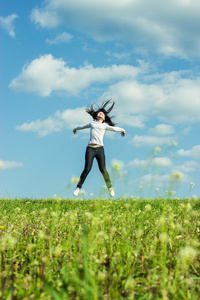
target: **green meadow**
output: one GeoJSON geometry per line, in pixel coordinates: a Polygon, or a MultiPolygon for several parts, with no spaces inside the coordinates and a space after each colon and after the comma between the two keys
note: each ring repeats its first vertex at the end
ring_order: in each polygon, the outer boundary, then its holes
{"type": "Polygon", "coordinates": [[[200,299],[200,200],[195,198],[187,199],[114,199],[72,200],[54,198],[50,199],[0,199],[0,299],[12,300],[45,299],[65,300],[70,299],[173,299],[187,299],[196,300],[200,299]]]}

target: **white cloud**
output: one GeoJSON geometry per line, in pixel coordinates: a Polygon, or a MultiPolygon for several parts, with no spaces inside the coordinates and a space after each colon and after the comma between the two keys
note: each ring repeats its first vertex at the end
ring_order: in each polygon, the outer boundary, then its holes
{"type": "Polygon", "coordinates": [[[63,34],[58,34],[55,39],[51,40],[50,39],[46,39],[46,43],[48,43],[50,45],[56,45],[62,43],[69,43],[72,38],[73,38],[73,36],[65,32],[61,33],[63,34]]]}
{"type": "Polygon", "coordinates": [[[29,64],[23,67],[21,74],[10,82],[10,86],[11,88],[17,91],[35,92],[42,96],[48,96],[54,91],[64,91],[71,95],[76,95],[85,88],[86,88],[95,83],[107,83],[110,81],[130,78],[134,78],[141,70],[141,69],[128,65],[119,65],[121,66],[114,65],[106,67],[99,67],[95,68],[91,65],[87,65],[78,69],[67,66],[65,62],[61,59],[54,59],[52,55],[48,54],[34,60],[29,64]]]}
{"type": "Polygon", "coordinates": [[[197,146],[193,146],[193,148],[189,150],[187,150],[181,149],[177,151],[177,154],[181,156],[191,157],[195,159],[199,159],[200,157],[200,145],[195,145],[197,146]]]}
{"type": "Polygon", "coordinates": [[[137,159],[133,159],[135,160],[129,162],[127,165],[129,167],[138,167],[136,168],[140,167],[138,168],[143,168],[147,166],[148,164],[147,160],[140,160],[136,158],[137,159]]]}
{"type": "Polygon", "coordinates": [[[166,157],[155,157],[155,158],[144,160],[135,159],[132,161],[128,163],[129,168],[130,167],[134,167],[145,168],[152,166],[159,167],[170,167],[172,166],[172,162],[171,162],[170,158],[166,157]]]}
{"type": "Polygon", "coordinates": [[[127,164],[127,166],[136,169],[134,168],[138,168],[144,172],[145,171],[152,169],[153,167],[160,168],[168,168],[168,170],[170,169],[171,174],[173,173],[184,174],[192,172],[195,172],[200,166],[200,164],[194,161],[186,161],[184,162],[180,165],[174,165],[169,157],[154,157],[149,159],[143,160],[135,159],[127,164]]]}
{"type": "Polygon", "coordinates": [[[56,112],[55,117],[60,119],[61,120],[65,123],[67,127],[72,129],[78,125],[84,124],[90,122],[91,122],[91,116],[85,112],[85,107],[80,107],[82,108],[71,109],[67,109],[62,112],[58,111],[56,112]]]}
{"type": "Polygon", "coordinates": [[[152,147],[155,146],[157,147],[158,146],[164,145],[172,143],[172,138],[168,137],[163,137],[149,136],[145,135],[139,136],[140,135],[136,135],[132,138],[131,142],[133,145],[137,147],[148,146],[152,147]]]}
{"type": "Polygon", "coordinates": [[[19,126],[16,126],[16,129],[21,131],[28,132],[37,132],[39,137],[43,137],[53,132],[59,132],[62,130],[63,126],[63,124],[61,120],[52,118],[53,117],[50,117],[45,120],[41,121],[38,119],[29,123],[25,123],[19,126]]]}
{"type": "Polygon", "coordinates": [[[180,171],[184,173],[194,172],[199,168],[199,164],[197,162],[193,161],[186,161],[181,165],[177,165],[176,168],[177,169],[180,171]]]}
{"type": "Polygon", "coordinates": [[[125,121],[127,123],[130,118],[130,125],[131,123],[131,116],[137,116],[141,124],[144,124],[144,121],[151,117],[157,118],[159,121],[167,123],[169,125],[160,125],[153,130],[151,128],[151,134],[167,134],[172,134],[174,130],[170,124],[194,123],[200,121],[200,77],[192,78],[190,72],[173,72],[161,74],[149,74],[148,69],[145,74],[143,73],[141,77],[139,72],[138,75],[135,79],[120,81],[109,86],[108,91],[104,93],[103,97],[111,98],[116,100],[118,109],[117,111],[117,115],[126,115],[125,121]]]}
{"type": "Polygon", "coordinates": [[[169,124],[194,123],[200,121],[200,77],[192,77],[190,72],[173,72],[161,74],[152,74],[148,64],[140,62],[140,66],[136,67],[129,65],[113,65],[105,67],[94,67],[91,65],[86,65],[78,68],[70,67],[61,59],[55,59],[51,54],[42,56],[23,67],[22,72],[8,85],[14,90],[19,91],[34,92],[44,97],[51,95],[52,92],[64,92],[70,95],[76,96],[81,92],[92,86],[107,89],[101,98],[103,100],[111,98],[117,102],[116,111],[118,118],[117,122],[123,125],[140,128],[144,128],[147,120],[152,117],[168,124],[158,124],[156,127],[149,130],[151,135],[162,136],[174,133],[174,127],[169,124]]]}
{"type": "Polygon", "coordinates": [[[150,133],[155,135],[158,136],[162,136],[169,135],[173,133],[174,133],[174,129],[172,125],[160,124],[156,125],[154,128],[150,128],[149,131],[150,133]]]}
{"type": "Polygon", "coordinates": [[[71,129],[79,125],[90,122],[91,121],[91,117],[85,112],[85,108],[77,108],[73,110],[71,109],[67,109],[62,112],[58,111],[57,111],[53,117],[48,117],[48,118],[44,120],[40,120],[32,121],[31,122],[16,126],[16,129],[21,131],[28,132],[35,132],[37,133],[39,137],[44,137],[51,133],[58,132],[62,131],[65,128],[71,128],[71,129]]]}
{"type": "Polygon", "coordinates": [[[7,161],[0,160],[0,170],[10,169],[20,167],[22,167],[25,166],[21,163],[13,161],[9,161],[5,160],[7,161]]]}
{"type": "Polygon", "coordinates": [[[145,187],[157,188],[161,189],[170,190],[175,188],[180,185],[187,184],[189,185],[191,181],[191,179],[189,175],[182,173],[184,172],[178,172],[180,173],[176,173],[180,176],[178,180],[174,182],[172,179],[172,173],[164,174],[152,174],[150,173],[140,177],[137,181],[138,183],[139,181],[140,186],[145,187]]]}
{"type": "Polygon", "coordinates": [[[158,167],[168,167],[172,166],[172,164],[171,160],[167,157],[155,157],[157,158],[153,158],[152,163],[154,165],[158,167]]]}
{"type": "Polygon", "coordinates": [[[127,52],[119,53],[116,52],[112,53],[110,51],[106,51],[106,55],[110,57],[113,57],[119,60],[126,60],[130,58],[130,53],[127,52]]]}
{"type": "Polygon", "coordinates": [[[160,2],[156,2],[153,0],[142,0],[138,1],[124,0],[95,0],[97,1],[88,0],[84,1],[80,0],[46,0],[44,7],[34,9],[31,14],[31,19],[34,23],[47,28],[51,28],[63,24],[74,29],[87,34],[97,41],[120,40],[131,42],[141,48],[151,48],[154,52],[155,50],[167,56],[173,56],[188,57],[192,55],[199,56],[200,51],[199,36],[199,16],[200,4],[198,0],[191,1],[183,0],[179,0],[160,2]]]}
{"type": "Polygon", "coordinates": [[[19,17],[16,14],[12,14],[8,16],[4,18],[5,17],[0,17],[0,26],[4,28],[5,31],[8,32],[9,35],[14,38],[15,37],[15,33],[14,20],[19,17]]]}
{"type": "Polygon", "coordinates": [[[56,11],[57,10],[51,10],[46,9],[46,10],[33,9],[30,16],[31,20],[32,21],[41,26],[47,28],[53,28],[57,26],[61,23],[59,15],[56,11]]]}

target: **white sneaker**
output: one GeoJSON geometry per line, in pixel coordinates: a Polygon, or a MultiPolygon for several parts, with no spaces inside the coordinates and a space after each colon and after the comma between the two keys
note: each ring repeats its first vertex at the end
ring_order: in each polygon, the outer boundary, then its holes
{"type": "Polygon", "coordinates": [[[80,192],[80,188],[77,187],[74,191],[73,195],[74,193],[74,196],[78,196],[79,192],[80,192]]]}
{"type": "Polygon", "coordinates": [[[109,191],[111,197],[114,197],[115,195],[114,189],[112,188],[110,188],[109,191]]]}

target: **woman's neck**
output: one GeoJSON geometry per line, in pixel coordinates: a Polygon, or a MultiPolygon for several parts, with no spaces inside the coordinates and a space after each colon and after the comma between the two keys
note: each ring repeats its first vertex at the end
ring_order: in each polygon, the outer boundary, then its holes
{"type": "Polygon", "coordinates": [[[98,119],[96,120],[98,124],[102,124],[103,122],[103,120],[102,119],[98,119]]]}

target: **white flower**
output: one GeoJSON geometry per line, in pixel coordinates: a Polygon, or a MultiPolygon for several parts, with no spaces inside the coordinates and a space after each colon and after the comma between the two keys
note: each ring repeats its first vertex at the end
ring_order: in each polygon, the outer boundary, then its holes
{"type": "Polygon", "coordinates": [[[54,252],[53,252],[55,256],[59,257],[61,254],[63,249],[62,245],[57,245],[55,249],[54,248],[54,252]]]}
{"type": "Polygon", "coordinates": [[[164,232],[160,234],[159,239],[162,243],[164,243],[168,241],[168,235],[164,232]]]}
{"type": "Polygon", "coordinates": [[[11,234],[7,234],[6,237],[5,235],[1,241],[0,249],[2,250],[6,250],[13,249],[17,241],[16,238],[14,238],[11,234]]]}
{"type": "Polygon", "coordinates": [[[152,208],[150,204],[147,204],[145,207],[145,208],[147,211],[151,211],[151,207],[152,208]]]}
{"type": "Polygon", "coordinates": [[[90,219],[94,218],[93,217],[93,215],[89,212],[85,212],[85,216],[89,218],[90,219]]]}
{"type": "Polygon", "coordinates": [[[188,263],[188,265],[193,262],[193,261],[196,257],[197,255],[197,251],[191,247],[189,246],[187,246],[183,248],[180,251],[180,258],[181,262],[185,267],[188,263]]]}
{"type": "Polygon", "coordinates": [[[43,240],[44,238],[45,240],[46,236],[42,230],[39,230],[38,234],[38,238],[43,240]]]}

